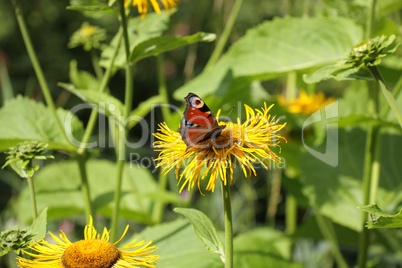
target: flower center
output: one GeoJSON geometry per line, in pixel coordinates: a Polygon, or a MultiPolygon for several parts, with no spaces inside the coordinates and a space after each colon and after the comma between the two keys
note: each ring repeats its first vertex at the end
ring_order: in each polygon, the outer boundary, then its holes
{"type": "Polygon", "coordinates": [[[118,250],[109,242],[98,239],[90,239],[88,240],[82,240],[74,243],[67,248],[63,254],[61,260],[64,268],[94,267],[99,268],[110,268],[116,263],[120,256],[118,250]]]}
{"type": "Polygon", "coordinates": [[[236,141],[233,136],[233,130],[229,129],[230,128],[226,128],[221,131],[219,136],[215,137],[214,135],[209,139],[205,141],[197,143],[194,147],[198,149],[202,149],[209,150],[213,148],[211,147],[216,147],[214,148],[219,149],[229,148],[233,146],[236,141]]]}

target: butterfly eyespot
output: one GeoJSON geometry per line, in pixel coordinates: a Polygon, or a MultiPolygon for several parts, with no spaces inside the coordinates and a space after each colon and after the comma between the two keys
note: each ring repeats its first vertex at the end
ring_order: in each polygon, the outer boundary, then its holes
{"type": "Polygon", "coordinates": [[[189,101],[192,104],[190,105],[196,108],[202,108],[204,106],[204,102],[198,97],[194,96],[190,98],[189,101]]]}

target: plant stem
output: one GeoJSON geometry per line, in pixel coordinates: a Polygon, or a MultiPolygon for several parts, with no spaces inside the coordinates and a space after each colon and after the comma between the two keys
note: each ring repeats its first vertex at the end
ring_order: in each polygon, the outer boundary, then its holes
{"type": "Polygon", "coordinates": [[[38,60],[35,52],[23,17],[22,12],[17,0],[12,0],[12,4],[13,4],[16,15],[17,20],[24,42],[29,56],[35,72],[40,85],[47,104],[56,122],[57,127],[59,128],[62,134],[67,141],[67,137],[61,122],[58,116],[49,88],[38,60]]]}
{"type": "Polygon", "coordinates": [[[34,188],[34,184],[33,180],[31,176],[27,176],[27,179],[30,192],[30,196],[32,209],[33,219],[34,220],[38,217],[36,201],[36,197],[34,188]]]}
{"type": "Polygon", "coordinates": [[[334,254],[335,259],[337,263],[340,268],[348,268],[348,266],[340,251],[335,232],[334,231],[333,226],[330,220],[321,215],[317,208],[315,209],[316,213],[316,218],[319,228],[325,239],[329,240],[330,243],[334,254]]]}
{"type": "MultiPolygon", "coordinates": [[[[375,143],[380,141],[378,137],[379,133],[379,129],[378,126],[368,125],[366,143],[364,164],[363,183],[363,193],[364,197],[363,204],[365,205],[369,204],[370,200],[375,200],[375,196],[370,196],[372,191],[376,192],[376,189],[371,189],[372,185],[377,187],[376,182],[373,183],[372,179],[379,175],[373,173],[377,164],[378,159],[375,158],[376,153],[376,149],[380,149],[375,143]]],[[[369,230],[365,227],[368,217],[368,213],[363,212],[362,217],[362,231],[360,235],[359,247],[358,262],[358,267],[362,268],[366,267],[370,236],[369,230]]],[[[378,117],[378,89],[375,87],[370,87],[370,91],[369,108],[374,117],[378,117]]]]}
{"type": "Polygon", "coordinates": [[[162,98],[162,106],[161,108],[163,117],[165,122],[169,123],[170,119],[170,115],[169,106],[168,108],[169,101],[167,89],[166,82],[164,74],[163,65],[163,54],[159,54],[157,57],[158,77],[158,88],[159,94],[162,98]]]}
{"type": "Polygon", "coordinates": [[[205,67],[205,71],[206,70],[210,68],[214,65],[221,55],[226,44],[229,38],[231,32],[240,10],[243,0],[236,0],[234,4],[221,36],[217,42],[216,46],[212,54],[205,67]]]}
{"type": "MultiPolygon", "coordinates": [[[[295,231],[297,227],[297,208],[298,206],[297,201],[295,197],[289,193],[287,193],[286,196],[286,232],[288,235],[292,235],[295,231]]],[[[286,101],[289,103],[293,101],[297,96],[297,73],[295,72],[291,72],[287,74],[286,79],[286,101]]]]}
{"type": "Polygon", "coordinates": [[[286,198],[286,234],[291,235],[295,232],[297,224],[297,201],[294,196],[289,193],[287,193],[286,198]]]}
{"type": "Polygon", "coordinates": [[[282,170],[278,168],[274,168],[272,171],[271,187],[268,204],[267,215],[267,220],[270,226],[274,227],[275,225],[275,217],[277,212],[280,195],[281,185],[282,170]]]}
{"type": "MultiPolygon", "coordinates": [[[[124,169],[125,163],[125,143],[128,132],[127,130],[127,126],[122,126],[118,125],[118,135],[117,139],[118,143],[117,148],[117,171],[116,186],[114,196],[114,207],[112,217],[112,222],[111,241],[115,241],[116,237],[117,225],[119,214],[121,195],[121,188],[124,169]]],[[[123,33],[124,46],[126,58],[126,65],[125,70],[126,72],[125,99],[124,103],[125,107],[123,116],[126,120],[130,113],[132,108],[133,90],[133,80],[131,66],[129,61],[130,51],[126,16],[124,4],[124,0],[118,0],[119,7],[121,24],[123,33]]]]}
{"type": "Polygon", "coordinates": [[[232,218],[231,202],[230,193],[230,185],[227,181],[226,184],[222,179],[221,181],[222,190],[223,204],[224,209],[225,227],[225,268],[232,268],[233,266],[233,239],[232,218]]]}
{"type": "Polygon", "coordinates": [[[85,213],[87,220],[88,222],[89,220],[91,215],[94,216],[94,213],[91,201],[90,192],[89,182],[88,181],[86,169],[86,156],[84,155],[78,155],[78,158],[77,158],[79,166],[81,181],[81,189],[84,199],[85,209],[85,213]]]}
{"type": "Polygon", "coordinates": [[[369,16],[366,23],[365,36],[366,41],[372,37],[374,21],[375,19],[375,12],[376,0],[371,0],[370,2],[368,16],[369,16]]]}
{"type": "Polygon", "coordinates": [[[378,67],[379,66],[370,66],[372,67],[368,67],[372,74],[374,78],[375,78],[379,85],[382,93],[387,101],[402,129],[402,114],[395,99],[394,98],[392,92],[389,90],[387,85],[378,67]]]}
{"type": "MultiPolygon", "coordinates": [[[[402,90],[402,75],[401,75],[398,80],[393,90],[393,98],[396,99],[402,90]]],[[[381,117],[386,117],[390,109],[390,106],[388,105],[386,106],[385,106],[381,112],[381,117]]]]}
{"type": "MultiPolygon", "coordinates": [[[[364,199],[363,204],[366,205],[370,202],[371,185],[371,178],[373,155],[374,141],[378,132],[378,128],[371,126],[370,125],[367,134],[366,145],[364,165],[364,170],[363,189],[364,199]]],[[[362,211],[362,231],[360,235],[359,245],[358,264],[358,268],[365,268],[366,266],[367,257],[369,242],[369,230],[365,227],[368,217],[368,213],[362,211]]]]}
{"type": "MultiPolygon", "coordinates": [[[[95,108],[91,112],[84,134],[79,147],[77,151],[77,159],[79,167],[81,182],[81,189],[84,199],[85,209],[85,213],[88,221],[90,215],[95,216],[94,211],[92,205],[90,193],[90,187],[87,174],[86,165],[87,159],[85,154],[87,148],[87,144],[93,132],[96,122],[98,118],[98,112],[95,108]]],[[[121,30],[119,30],[118,35],[118,41],[111,57],[109,66],[107,68],[104,75],[101,75],[102,79],[98,91],[103,93],[106,89],[111,76],[114,62],[119,46],[121,38],[121,30]]],[[[97,74],[98,78],[100,78],[100,74],[97,74]]],[[[95,70],[98,68],[94,66],[95,70]]]]}

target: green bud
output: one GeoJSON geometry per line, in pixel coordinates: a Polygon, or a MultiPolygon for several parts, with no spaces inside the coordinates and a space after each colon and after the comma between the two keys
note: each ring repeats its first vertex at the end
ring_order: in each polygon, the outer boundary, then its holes
{"type": "Polygon", "coordinates": [[[36,141],[26,141],[18,144],[14,147],[11,147],[9,151],[5,153],[10,155],[6,157],[6,162],[2,168],[3,168],[9,165],[17,172],[17,174],[24,178],[32,177],[35,171],[39,170],[39,166],[34,166],[32,162],[36,159],[38,160],[42,160],[50,158],[55,158],[51,155],[43,155],[48,145],[44,143],[40,143],[36,141]]]}
{"type": "Polygon", "coordinates": [[[12,229],[6,230],[0,233],[0,248],[6,253],[12,250],[17,252],[21,249],[22,249],[26,248],[34,236],[30,227],[27,227],[21,230],[20,230],[18,226],[16,226],[12,229]]]}
{"type": "Polygon", "coordinates": [[[350,53],[346,64],[350,64],[354,67],[359,69],[364,66],[375,66],[381,64],[381,59],[394,52],[399,45],[399,43],[394,43],[395,35],[391,35],[388,39],[386,36],[377,37],[373,39],[365,41],[354,47],[350,53]]]}

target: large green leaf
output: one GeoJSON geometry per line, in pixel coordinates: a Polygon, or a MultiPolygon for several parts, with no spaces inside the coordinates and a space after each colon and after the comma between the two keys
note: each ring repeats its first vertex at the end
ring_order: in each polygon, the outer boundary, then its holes
{"type": "Polygon", "coordinates": [[[68,140],[57,125],[56,121],[50,109],[41,103],[35,101],[18,95],[16,98],[6,102],[4,106],[0,110],[0,124],[2,128],[0,132],[0,151],[6,150],[10,147],[27,140],[31,140],[48,143],[50,149],[56,149],[74,152],[78,146],[70,142],[71,138],[80,140],[83,134],[83,126],[76,116],[61,108],[57,109],[57,114],[67,134],[68,140]]]}
{"type": "Polygon", "coordinates": [[[340,18],[313,18],[309,17],[301,18],[286,17],[288,18],[279,18],[266,22],[251,30],[229,49],[227,53],[211,68],[205,71],[192,81],[179,89],[175,93],[175,98],[180,99],[188,92],[201,93],[205,95],[220,90],[219,92],[227,90],[236,85],[236,79],[243,77],[249,80],[263,80],[287,72],[325,65],[344,58],[353,46],[361,41],[362,35],[362,29],[349,20],[340,18]]]}
{"type": "Polygon", "coordinates": [[[371,219],[372,220],[368,221],[367,226],[369,229],[376,228],[402,228],[402,209],[396,214],[391,214],[387,213],[382,210],[375,204],[371,205],[363,206],[358,207],[364,211],[370,213],[371,219]]]}
{"type": "Polygon", "coordinates": [[[155,37],[147,40],[139,44],[131,51],[130,60],[132,62],[136,62],[143,58],[151,56],[155,56],[166,51],[173,50],[173,49],[197,42],[202,42],[200,41],[209,42],[215,40],[216,36],[215,34],[200,32],[189,36],[179,37],[181,36],[165,36],[155,37]]]}
{"type": "MultiPolygon", "coordinates": [[[[186,268],[190,267],[195,268],[223,268],[224,266],[218,256],[205,249],[203,244],[196,235],[191,224],[186,220],[180,219],[175,221],[158,225],[157,226],[149,227],[139,234],[133,236],[139,240],[144,240],[148,241],[153,240],[153,245],[158,247],[155,253],[161,258],[156,263],[158,268],[186,268]]],[[[129,242],[132,239],[128,239],[129,242]]]]}
{"type": "MultiPolygon", "coordinates": [[[[365,140],[366,134],[362,129],[355,128],[347,130],[339,129],[338,156],[339,161],[337,167],[331,167],[309,153],[306,152],[301,155],[301,181],[303,185],[303,193],[309,200],[311,206],[318,208],[321,213],[329,218],[336,223],[350,228],[359,231],[361,230],[361,214],[357,207],[363,205],[363,163],[365,148],[365,140]]],[[[402,156],[400,151],[395,148],[402,148],[402,140],[399,135],[388,133],[383,133],[381,140],[381,162],[380,183],[377,195],[377,202],[387,208],[393,208],[402,202],[402,196],[401,192],[402,186],[402,173],[398,166],[398,161],[402,156]]],[[[320,152],[326,152],[326,148],[323,146],[314,149],[320,152]]]]}
{"type": "Polygon", "coordinates": [[[234,267],[242,267],[246,268],[261,267],[284,267],[299,268],[304,267],[300,264],[296,263],[290,261],[291,255],[291,239],[279,231],[269,228],[260,228],[238,235],[234,240],[234,267]]]}
{"type": "Polygon", "coordinates": [[[183,215],[190,221],[193,226],[195,232],[200,239],[204,244],[208,250],[212,252],[220,255],[223,260],[225,256],[223,246],[218,236],[215,228],[212,222],[205,214],[198,210],[194,209],[179,208],[175,208],[174,211],[183,215]]]}
{"type": "Polygon", "coordinates": [[[109,94],[96,91],[97,90],[85,89],[77,89],[74,85],[70,84],[62,83],[58,83],[58,85],[69,91],[84,101],[93,106],[101,113],[103,113],[108,116],[113,116],[120,120],[124,110],[124,106],[122,102],[109,94]]]}
{"type": "MultiPolygon", "coordinates": [[[[35,188],[37,196],[37,202],[39,211],[48,206],[48,219],[63,219],[70,216],[84,213],[84,201],[82,193],[79,188],[81,184],[78,165],[75,161],[64,161],[45,166],[35,175],[35,188]]],[[[153,222],[150,215],[153,201],[158,195],[153,193],[158,192],[156,183],[148,169],[132,162],[132,165],[126,164],[123,175],[121,205],[120,215],[125,218],[132,219],[147,223],[153,222]]],[[[93,205],[96,212],[106,217],[110,217],[113,208],[115,177],[116,179],[116,166],[113,162],[102,160],[91,160],[87,162],[88,177],[93,205]]],[[[30,213],[26,213],[31,208],[28,188],[24,188],[19,197],[15,208],[19,219],[24,222],[30,221],[31,217],[30,213]]],[[[169,194],[170,201],[174,201],[173,197],[169,194]]],[[[177,203],[181,203],[179,197],[176,198],[177,203]]]]}
{"type": "MultiPolygon", "coordinates": [[[[161,36],[163,31],[167,29],[167,26],[169,22],[169,15],[166,11],[162,11],[161,14],[153,13],[147,14],[144,20],[140,18],[142,17],[130,18],[128,21],[128,34],[130,47],[130,51],[134,51],[135,47],[144,41],[154,37],[161,36]]],[[[101,56],[100,65],[106,68],[109,66],[111,57],[113,53],[114,49],[118,43],[121,43],[118,51],[113,65],[119,68],[124,68],[126,64],[126,56],[123,42],[119,42],[119,33],[118,32],[111,42],[109,47],[103,50],[101,56]]]]}

